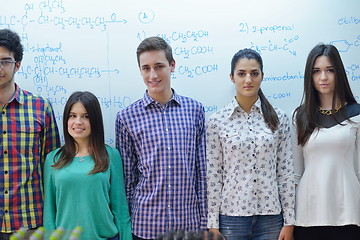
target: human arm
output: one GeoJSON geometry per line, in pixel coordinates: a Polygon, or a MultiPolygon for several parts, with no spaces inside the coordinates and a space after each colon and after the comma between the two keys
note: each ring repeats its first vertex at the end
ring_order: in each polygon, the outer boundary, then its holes
{"type": "Polygon", "coordinates": [[[296,185],[297,186],[304,171],[304,165],[303,150],[302,146],[298,144],[297,133],[296,121],[293,121],[291,129],[291,138],[293,154],[294,170],[295,183],[296,185]]]}
{"type": "Polygon", "coordinates": [[[138,172],[136,168],[137,164],[137,160],[134,142],[131,135],[126,126],[125,121],[121,117],[120,113],[118,113],[115,126],[116,140],[116,147],[120,153],[123,161],[123,168],[125,183],[125,190],[128,204],[130,213],[131,214],[132,199],[134,194],[135,188],[138,182],[138,172]]]}
{"type": "Polygon", "coordinates": [[[279,113],[279,119],[280,123],[278,128],[279,138],[277,149],[277,181],[279,192],[280,201],[284,220],[284,225],[286,226],[295,224],[295,191],[294,170],[292,153],[291,138],[289,120],[285,113],[279,113]]]}
{"type": "Polygon", "coordinates": [[[51,230],[49,231],[56,229],[55,218],[56,220],[56,190],[54,182],[54,178],[53,174],[54,168],[50,166],[55,163],[54,160],[55,152],[57,152],[58,151],[53,151],[47,155],[44,167],[44,200],[43,221],[43,225],[46,230],[51,230]]]}
{"type": "Polygon", "coordinates": [[[206,145],[207,167],[207,187],[208,209],[208,229],[219,229],[219,218],[222,196],[221,190],[223,185],[223,154],[222,145],[219,136],[219,124],[214,118],[210,118],[206,126],[206,145]]]}
{"type": "Polygon", "coordinates": [[[119,232],[119,236],[120,240],[132,240],[131,225],[130,217],[127,202],[125,191],[123,170],[122,161],[121,157],[118,151],[114,148],[109,148],[110,168],[110,203],[111,209],[115,219],[115,223],[117,227],[119,232]]]}
{"type": "Polygon", "coordinates": [[[359,181],[360,183],[360,114],[357,119],[358,119],[358,121],[356,125],[356,129],[357,129],[356,133],[355,146],[355,154],[354,161],[356,174],[359,181]]]}
{"type": "Polygon", "coordinates": [[[205,119],[204,110],[201,106],[201,110],[198,116],[197,124],[196,149],[196,175],[197,179],[196,184],[200,213],[201,220],[200,218],[200,229],[205,230],[207,229],[207,206],[206,187],[207,189],[206,182],[206,152],[205,119]]]}
{"type": "Polygon", "coordinates": [[[279,235],[278,240],[293,240],[293,232],[294,226],[292,225],[286,225],[288,226],[283,226],[281,230],[279,235]]]}
{"type": "Polygon", "coordinates": [[[45,120],[43,128],[43,134],[41,140],[42,144],[41,153],[41,159],[42,165],[44,162],[47,154],[49,153],[57,148],[61,147],[59,133],[56,121],[52,107],[50,103],[46,100],[45,101],[44,106],[45,110],[44,115],[45,113],[45,120]]]}

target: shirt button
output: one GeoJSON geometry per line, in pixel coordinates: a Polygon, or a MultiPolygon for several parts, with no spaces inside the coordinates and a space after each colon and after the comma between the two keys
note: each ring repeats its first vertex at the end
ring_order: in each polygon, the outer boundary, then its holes
{"type": "Polygon", "coordinates": [[[170,204],[166,207],[171,208],[171,205],[170,204]]]}
{"type": "Polygon", "coordinates": [[[258,180],[255,180],[257,179],[253,180],[255,182],[258,180]]]}
{"type": "Polygon", "coordinates": [[[3,131],[3,134],[6,134],[6,131],[3,131]]]}
{"type": "Polygon", "coordinates": [[[168,147],[166,148],[169,150],[172,148],[168,147]]]}
{"type": "Polygon", "coordinates": [[[4,150],[4,154],[7,154],[9,152],[5,151],[4,150]]]}
{"type": "Polygon", "coordinates": [[[8,171],[6,170],[3,172],[6,174],[8,174],[8,171]]]}
{"type": "Polygon", "coordinates": [[[255,157],[255,154],[252,154],[253,157],[255,157]]]}
{"type": "Polygon", "coordinates": [[[7,194],[8,194],[8,191],[6,189],[4,193],[7,194]]]}
{"type": "Polygon", "coordinates": [[[252,131],[252,129],[249,129],[249,131],[252,131]]]}
{"type": "Polygon", "coordinates": [[[5,215],[7,212],[8,214],[8,210],[4,210],[5,215]]]}
{"type": "Polygon", "coordinates": [[[169,184],[168,187],[171,188],[171,184],[169,184]]]}
{"type": "Polygon", "coordinates": [[[165,130],[167,133],[169,131],[167,127],[165,130]]]}
{"type": "Polygon", "coordinates": [[[2,111],[3,116],[5,113],[5,111],[2,111]]]}
{"type": "Polygon", "coordinates": [[[171,169],[171,165],[168,165],[168,168],[171,169]]]}

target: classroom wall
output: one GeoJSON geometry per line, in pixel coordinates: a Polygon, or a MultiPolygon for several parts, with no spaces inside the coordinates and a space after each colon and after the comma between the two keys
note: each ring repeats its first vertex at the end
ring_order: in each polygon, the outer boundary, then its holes
{"type": "Polygon", "coordinates": [[[221,0],[223,1],[201,0],[146,1],[86,0],[15,0],[9,1],[1,0],[0,15],[0,28],[9,28],[19,33],[25,48],[24,58],[21,68],[16,75],[15,80],[22,88],[47,98],[52,102],[60,129],[62,129],[62,112],[67,99],[72,92],[79,90],[91,91],[98,97],[103,111],[107,144],[115,145],[114,125],[116,113],[144,95],[145,87],[139,72],[136,59],[136,48],[143,39],[150,36],[161,36],[172,46],[177,68],[172,76],[172,85],[179,94],[189,96],[203,103],[208,116],[221,108],[229,102],[235,94],[235,89],[229,78],[231,57],[240,49],[246,47],[256,49],[263,56],[265,77],[262,84],[262,89],[272,104],[283,109],[289,114],[300,104],[303,90],[303,73],[307,55],[318,42],[333,43],[340,51],[354,95],[360,102],[360,59],[360,1],[355,0],[333,1],[325,0],[309,1],[282,0],[266,1],[221,0]]]}

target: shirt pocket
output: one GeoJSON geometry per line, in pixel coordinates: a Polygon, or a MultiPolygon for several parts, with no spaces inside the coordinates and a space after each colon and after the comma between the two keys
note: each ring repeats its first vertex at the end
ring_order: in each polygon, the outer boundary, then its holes
{"type": "Polygon", "coordinates": [[[33,157],[38,156],[40,155],[41,145],[41,141],[40,143],[42,132],[42,128],[40,123],[36,121],[35,121],[30,122],[26,123],[28,124],[24,124],[24,122],[18,122],[16,129],[16,141],[18,145],[18,150],[20,154],[28,160],[33,157]]]}

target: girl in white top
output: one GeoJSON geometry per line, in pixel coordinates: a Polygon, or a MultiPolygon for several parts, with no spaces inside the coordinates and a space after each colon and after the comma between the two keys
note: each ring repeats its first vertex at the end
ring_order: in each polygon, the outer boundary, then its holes
{"type": "Polygon", "coordinates": [[[360,234],[360,146],[360,105],[356,101],[351,91],[343,64],[337,49],[331,45],[320,44],[314,47],[308,57],[305,70],[304,81],[304,95],[302,105],[297,108],[294,114],[296,134],[294,138],[294,150],[295,174],[297,186],[296,199],[296,224],[294,236],[296,240],[319,240],[323,239],[332,240],[360,240],[360,234]]]}
{"type": "Polygon", "coordinates": [[[208,229],[216,235],[222,234],[229,240],[257,239],[286,240],[292,239],[292,232],[295,221],[294,211],[295,195],[295,186],[294,182],[289,120],[285,113],[277,108],[273,108],[266,99],[260,88],[261,83],[264,75],[262,59],[258,53],[251,49],[242,49],[232,58],[230,79],[236,85],[236,96],[227,106],[210,117],[207,124],[207,154],[208,212],[208,229]]]}

